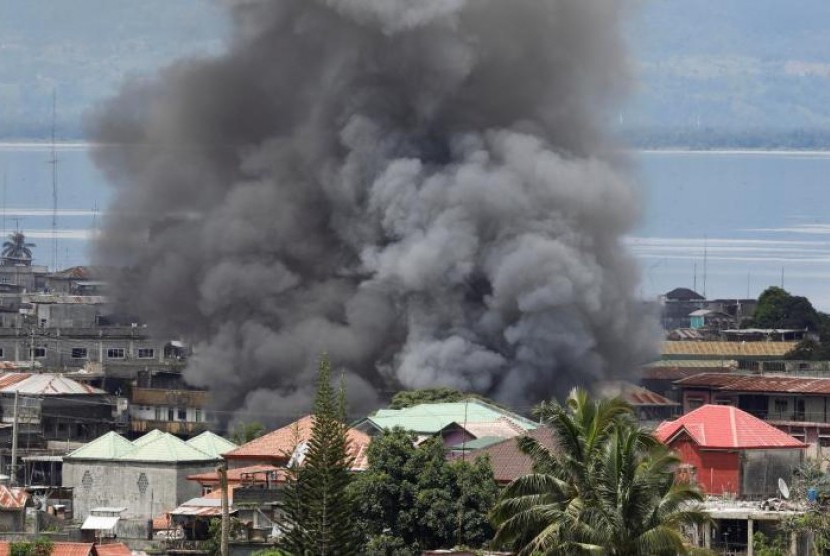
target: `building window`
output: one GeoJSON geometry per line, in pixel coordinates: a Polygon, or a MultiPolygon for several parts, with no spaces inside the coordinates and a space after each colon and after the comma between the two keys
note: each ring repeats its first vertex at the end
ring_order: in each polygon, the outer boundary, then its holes
{"type": "Polygon", "coordinates": [[[155,408],[155,420],[159,421],[163,421],[164,420],[164,416],[166,412],[166,408],[162,406],[159,406],[155,408]]]}
{"type": "Polygon", "coordinates": [[[724,405],[729,406],[733,405],[733,400],[730,398],[724,398],[719,397],[715,398],[715,404],[718,405],[724,405]]]}
{"type": "Polygon", "coordinates": [[[137,358],[142,359],[151,359],[155,357],[155,350],[152,348],[139,348],[137,351],[137,358]]]}
{"type": "Polygon", "coordinates": [[[688,397],[686,400],[687,405],[689,410],[693,410],[698,408],[704,405],[704,401],[702,397],[688,397]]]}
{"type": "Polygon", "coordinates": [[[186,408],[178,408],[177,413],[177,417],[179,421],[186,421],[187,419],[187,413],[186,408]]]}
{"type": "Polygon", "coordinates": [[[202,414],[201,410],[197,409],[195,410],[194,411],[194,421],[196,422],[200,422],[204,419],[202,419],[202,414]]]}
{"type": "Polygon", "coordinates": [[[175,410],[172,406],[168,408],[167,417],[167,421],[171,422],[175,421],[175,410]]]}
{"type": "Polygon", "coordinates": [[[0,348],[0,358],[4,358],[5,357],[4,350],[3,348],[0,348]]]}
{"type": "Polygon", "coordinates": [[[87,359],[88,355],[88,348],[76,347],[71,349],[71,358],[76,359],[87,359]]]}
{"type": "Polygon", "coordinates": [[[46,348],[44,347],[35,347],[31,349],[30,350],[30,356],[34,357],[35,358],[42,358],[46,357],[46,348]]]}
{"type": "Polygon", "coordinates": [[[774,409],[775,417],[779,418],[786,414],[788,410],[789,403],[787,399],[774,399],[774,409]]]}
{"type": "Polygon", "coordinates": [[[107,348],[107,358],[112,359],[125,359],[125,348],[107,348]]]}

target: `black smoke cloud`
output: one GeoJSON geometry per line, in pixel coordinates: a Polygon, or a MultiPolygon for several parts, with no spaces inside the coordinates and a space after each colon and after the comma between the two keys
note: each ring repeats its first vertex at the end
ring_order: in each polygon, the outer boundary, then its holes
{"type": "Polygon", "coordinates": [[[480,392],[520,406],[567,391],[572,385],[628,376],[653,346],[652,327],[634,296],[639,273],[619,241],[638,219],[638,198],[624,160],[606,143],[600,123],[624,92],[627,79],[619,26],[626,10],[617,0],[239,0],[229,3],[235,30],[227,52],[219,58],[179,62],[152,79],[132,82],[91,116],[91,136],[101,144],[94,156],[116,191],[97,256],[102,262],[133,267],[120,291],[152,325],[191,338],[197,351],[184,374],[191,384],[210,387],[219,406],[282,422],[307,410],[317,356],[324,350],[345,373],[354,409],[365,411],[394,389],[445,385],[480,392]]]}

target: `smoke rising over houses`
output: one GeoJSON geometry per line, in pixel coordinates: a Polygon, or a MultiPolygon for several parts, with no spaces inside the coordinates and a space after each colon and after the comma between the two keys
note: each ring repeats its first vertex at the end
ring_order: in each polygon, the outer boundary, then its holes
{"type": "Polygon", "coordinates": [[[624,378],[652,349],[651,325],[634,296],[638,275],[634,261],[621,247],[621,238],[637,222],[639,201],[624,160],[612,154],[599,123],[626,89],[626,65],[618,27],[626,9],[622,2],[609,0],[235,0],[229,3],[236,31],[227,52],[218,58],[183,60],[151,79],[134,81],[91,116],[90,131],[100,146],[94,156],[117,192],[97,250],[100,261],[136,269],[121,290],[149,322],[189,335],[197,351],[185,371],[188,382],[212,388],[218,406],[286,421],[308,408],[317,356],[324,351],[344,370],[353,409],[366,408],[393,389],[445,385],[488,394],[504,401],[523,405],[602,378],[624,378]]]}

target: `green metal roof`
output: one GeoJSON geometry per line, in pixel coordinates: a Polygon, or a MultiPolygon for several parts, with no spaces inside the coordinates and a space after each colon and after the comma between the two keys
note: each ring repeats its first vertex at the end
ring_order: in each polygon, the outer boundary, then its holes
{"type": "Polygon", "coordinates": [[[452,450],[463,450],[467,451],[485,448],[505,440],[505,438],[501,437],[486,436],[486,437],[477,438],[469,441],[457,444],[451,447],[452,450]]]}
{"type": "Polygon", "coordinates": [[[110,431],[68,454],[65,458],[88,459],[116,459],[135,448],[134,444],[117,433],[110,431]]]}
{"type": "Polygon", "coordinates": [[[216,461],[219,457],[204,452],[190,445],[173,435],[166,433],[160,433],[156,438],[146,441],[142,444],[137,446],[131,451],[116,458],[121,461],[163,462],[204,461],[216,461]]]}
{"type": "Polygon", "coordinates": [[[238,445],[210,431],[206,431],[187,441],[186,444],[196,448],[212,456],[218,457],[227,452],[238,448],[238,445]]]}
{"type": "Polygon", "coordinates": [[[155,440],[160,437],[165,435],[166,433],[158,429],[155,429],[132,441],[134,446],[141,446],[155,440]]]}
{"type": "Polygon", "coordinates": [[[430,434],[437,433],[453,422],[463,425],[465,423],[484,423],[497,421],[501,418],[507,418],[525,431],[537,428],[538,424],[519,415],[475,399],[470,399],[466,401],[449,403],[432,403],[422,404],[398,410],[384,409],[378,411],[373,415],[366,418],[367,422],[380,429],[388,429],[399,427],[419,433],[430,434]]]}

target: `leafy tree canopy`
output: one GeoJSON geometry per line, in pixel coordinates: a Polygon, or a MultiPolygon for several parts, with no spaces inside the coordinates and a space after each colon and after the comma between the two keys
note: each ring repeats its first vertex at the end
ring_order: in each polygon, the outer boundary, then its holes
{"type": "Polygon", "coordinates": [[[239,422],[235,427],[231,435],[231,441],[239,445],[245,444],[263,435],[265,428],[260,422],[248,422],[250,423],[239,422]]]}
{"type": "Polygon", "coordinates": [[[689,551],[681,530],[684,525],[705,522],[709,517],[695,504],[703,499],[697,487],[676,481],[674,473],[679,459],[632,420],[632,407],[619,399],[592,401],[584,390],[573,390],[565,406],[554,403],[541,405],[537,413],[553,431],[557,448],[552,450],[530,437],[519,438],[519,448],[533,459],[534,473],[515,479],[503,492],[491,515],[498,528],[494,541],[497,546],[508,546],[519,556],[586,553],[591,552],[612,556],[675,555],[689,551]]]}
{"type": "Polygon", "coordinates": [[[782,288],[776,287],[770,287],[763,292],[759,298],[755,314],[750,324],[750,327],[770,329],[806,329],[812,331],[818,331],[821,323],[821,317],[806,297],[792,295],[782,288]]]}
{"type": "Polygon", "coordinates": [[[374,439],[368,450],[369,468],[356,479],[351,488],[358,503],[358,513],[361,529],[368,535],[361,554],[406,556],[418,554],[427,549],[448,548],[458,545],[481,547],[492,537],[492,531],[486,515],[496,500],[498,489],[488,460],[481,458],[474,461],[447,461],[440,439],[431,439],[416,447],[414,433],[398,428],[385,432],[374,439]]]}
{"type": "Polygon", "coordinates": [[[453,388],[445,387],[430,388],[402,391],[395,394],[392,399],[389,405],[389,409],[401,409],[425,403],[450,403],[464,401],[462,400],[473,398],[479,399],[487,403],[501,407],[501,405],[479,394],[463,392],[453,388]]]}

